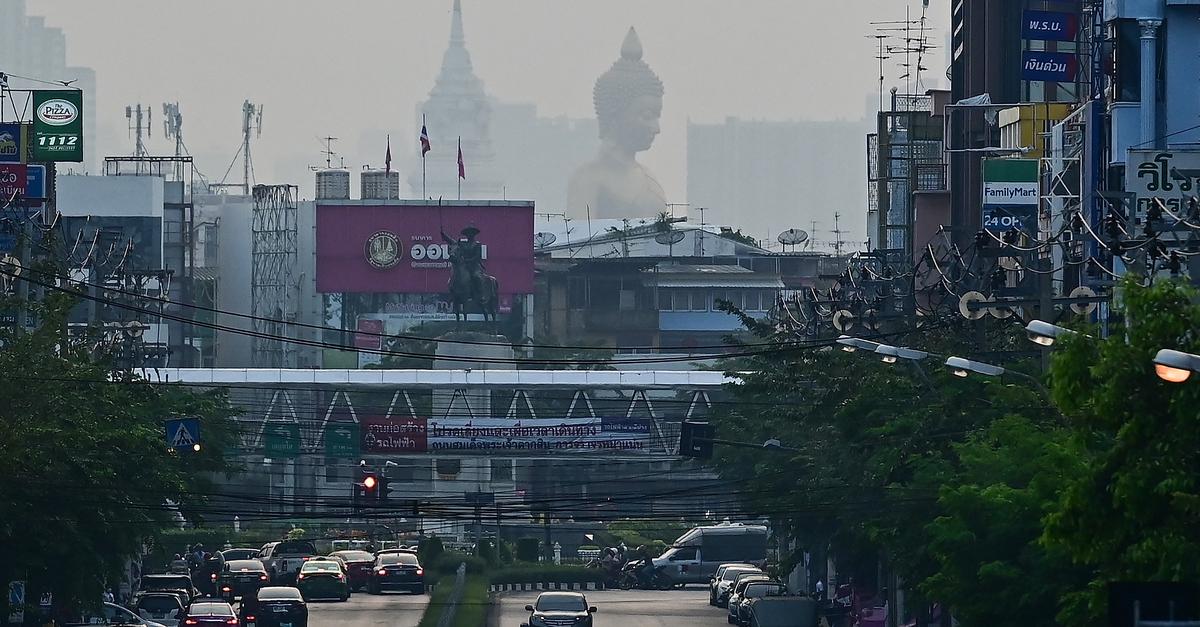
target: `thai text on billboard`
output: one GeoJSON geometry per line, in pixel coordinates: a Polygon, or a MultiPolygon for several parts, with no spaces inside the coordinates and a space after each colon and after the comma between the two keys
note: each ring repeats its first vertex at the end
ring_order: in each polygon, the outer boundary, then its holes
{"type": "Polygon", "coordinates": [[[533,202],[496,202],[467,205],[443,205],[405,201],[377,204],[341,205],[318,204],[316,211],[317,290],[322,293],[387,293],[442,294],[447,292],[451,269],[449,240],[458,241],[467,227],[478,228],[477,241],[482,245],[484,272],[497,278],[499,294],[505,295],[533,293],[533,202]]]}
{"type": "Polygon", "coordinates": [[[1022,58],[1022,79],[1032,81],[1061,82],[1074,82],[1078,73],[1079,63],[1076,55],[1067,53],[1036,51],[1024,51],[1022,58]]]}
{"type": "Polygon", "coordinates": [[[651,424],[649,418],[628,418],[606,417],[558,419],[446,418],[435,419],[413,418],[368,418],[362,420],[362,448],[364,452],[399,453],[449,451],[476,452],[568,452],[602,451],[646,453],[650,445],[651,424]]]}
{"type": "Polygon", "coordinates": [[[1180,216],[1187,215],[1189,211],[1188,202],[1200,189],[1200,150],[1129,150],[1127,162],[1127,180],[1126,189],[1137,196],[1138,210],[1144,213],[1156,201],[1161,202],[1166,209],[1180,216]]]}

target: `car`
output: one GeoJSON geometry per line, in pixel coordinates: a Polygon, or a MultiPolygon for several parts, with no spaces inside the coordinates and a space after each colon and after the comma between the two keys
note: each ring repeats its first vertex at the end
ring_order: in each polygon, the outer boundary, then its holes
{"type": "Polygon", "coordinates": [[[238,615],[244,627],[307,627],[308,619],[307,605],[300,591],[294,587],[268,586],[259,589],[255,595],[243,598],[238,615]]]}
{"type": "Polygon", "coordinates": [[[376,557],[367,551],[359,550],[341,550],[329,554],[330,557],[339,561],[347,575],[352,591],[356,592],[365,587],[372,573],[372,567],[376,557]]]}
{"type": "Polygon", "coordinates": [[[178,592],[184,596],[184,604],[188,604],[194,599],[199,596],[200,592],[194,585],[191,576],[184,574],[148,574],[142,576],[139,581],[139,591],[146,592],[178,592]]]}
{"type": "Polygon", "coordinates": [[[425,590],[424,572],[416,555],[411,553],[389,553],[377,556],[372,566],[372,575],[367,585],[369,594],[379,594],[384,590],[390,588],[400,588],[407,589],[417,594],[424,594],[425,590]]]}
{"type": "Polygon", "coordinates": [[[713,576],[709,581],[710,594],[709,597],[709,605],[716,606],[717,590],[717,583],[726,569],[731,567],[758,568],[751,564],[733,562],[735,563],[727,563],[719,565],[713,576]]]}
{"type": "Polygon", "coordinates": [[[759,569],[751,567],[728,567],[722,574],[721,578],[717,580],[717,584],[715,604],[718,607],[725,608],[730,594],[730,589],[739,577],[750,575],[763,575],[764,573],[759,569]]]}
{"type": "Polygon", "coordinates": [[[592,615],[597,612],[597,608],[589,605],[584,594],[576,592],[544,592],[539,595],[534,604],[525,605],[525,610],[531,612],[527,622],[522,623],[522,627],[556,627],[570,625],[574,627],[593,627],[592,615]]]}
{"type": "Polygon", "coordinates": [[[381,555],[396,554],[417,554],[418,550],[414,547],[397,547],[399,548],[382,549],[375,552],[375,556],[377,557],[381,555]]]}
{"type": "Polygon", "coordinates": [[[300,590],[305,600],[320,599],[337,599],[344,601],[349,599],[351,593],[349,581],[339,561],[332,559],[313,559],[304,563],[297,575],[296,588],[300,590]]]}
{"type": "Polygon", "coordinates": [[[738,586],[728,603],[728,622],[739,625],[749,625],[749,606],[755,599],[769,597],[786,596],[790,594],[785,584],[771,580],[761,581],[754,578],[746,578],[738,582],[738,586]]]}
{"type": "Polygon", "coordinates": [[[753,599],[749,605],[748,612],[749,616],[747,624],[751,627],[816,627],[818,623],[817,613],[818,609],[817,601],[808,597],[790,596],[792,597],[768,597],[753,599]]]}
{"type": "Polygon", "coordinates": [[[221,601],[204,600],[194,602],[188,607],[180,624],[186,627],[238,625],[239,619],[231,604],[221,601]]]}
{"type": "Polygon", "coordinates": [[[744,576],[738,579],[730,586],[728,598],[725,602],[725,606],[728,610],[727,622],[735,625],[737,620],[736,616],[737,606],[741,601],[743,592],[749,583],[759,581],[772,581],[769,577],[765,575],[754,575],[744,576]]]}
{"type": "Polygon", "coordinates": [[[294,583],[295,577],[303,563],[317,554],[315,546],[310,540],[284,540],[265,547],[259,557],[267,569],[271,583],[278,585],[284,583],[294,583]]]}
{"type": "Polygon", "coordinates": [[[130,605],[131,610],[144,619],[162,624],[168,627],[175,627],[179,622],[186,605],[177,593],[169,592],[149,592],[135,596],[130,605]]]}
{"type": "Polygon", "coordinates": [[[259,588],[268,584],[269,576],[261,561],[254,559],[226,561],[217,581],[219,596],[231,601],[236,598],[251,595],[259,588]]]}
{"type": "Polygon", "coordinates": [[[227,561],[240,560],[257,559],[262,549],[246,548],[234,548],[220,551],[222,558],[227,561]]]}
{"type": "Polygon", "coordinates": [[[99,624],[148,627],[167,627],[160,623],[143,618],[130,610],[113,603],[104,602],[99,611],[92,613],[72,616],[66,620],[55,622],[66,627],[73,627],[86,625],[90,626],[99,624]]]}
{"type": "Polygon", "coordinates": [[[676,584],[705,583],[721,564],[736,561],[749,563],[761,567],[766,563],[768,530],[765,526],[734,523],[723,523],[719,525],[692,528],[673,542],[671,547],[654,560],[654,564],[676,584]]]}

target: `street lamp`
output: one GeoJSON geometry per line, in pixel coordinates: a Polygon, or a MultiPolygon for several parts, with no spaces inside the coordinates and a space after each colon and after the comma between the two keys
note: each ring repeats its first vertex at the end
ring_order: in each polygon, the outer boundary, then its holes
{"type": "Polygon", "coordinates": [[[884,344],[878,344],[875,349],[875,353],[879,355],[884,363],[892,364],[901,359],[913,361],[919,361],[929,357],[927,352],[901,347],[897,347],[884,344]]]}
{"type": "Polygon", "coordinates": [[[837,340],[837,343],[842,345],[842,349],[847,352],[854,352],[859,349],[871,352],[874,352],[880,344],[872,341],[845,335],[840,335],[837,340]]]}
{"type": "Polygon", "coordinates": [[[973,373],[988,376],[1000,376],[1006,372],[1005,368],[985,363],[954,356],[951,356],[946,360],[945,365],[950,368],[955,376],[966,377],[973,373]]]}
{"type": "Polygon", "coordinates": [[[1188,380],[1193,372],[1200,372],[1200,355],[1192,354],[1169,349],[1160,349],[1154,358],[1155,370],[1158,377],[1170,383],[1182,383],[1188,380]]]}
{"type": "Polygon", "coordinates": [[[1050,346],[1054,344],[1056,340],[1077,334],[1075,331],[1043,321],[1034,319],[1030,321],[1025,327],[1029,339],[1035,343],[1044,346],[1050,346]]]}

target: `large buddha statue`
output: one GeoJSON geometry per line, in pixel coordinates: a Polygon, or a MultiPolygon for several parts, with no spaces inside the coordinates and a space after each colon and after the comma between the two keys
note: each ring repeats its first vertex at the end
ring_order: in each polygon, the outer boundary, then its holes
{"type": "Polygon", "coordinates": [[[664,93],[662,82],[642,59],[643,49],[635,30],[631,27],[622,45],[620,58],[597,81],[594,88],[594,104],[597,116],[601,144],[598,156],[573,172],[568,189],[568,213],[575,218],[585,218],[589,209],[592,218],[653,217],[665,210],[666,200],[662,187],[636,159],[636,153],[649,149],[658,133],[664,93]]]}

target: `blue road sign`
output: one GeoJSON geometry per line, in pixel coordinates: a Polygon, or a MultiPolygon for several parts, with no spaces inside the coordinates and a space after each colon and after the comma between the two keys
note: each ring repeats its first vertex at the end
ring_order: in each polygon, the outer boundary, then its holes
{"type": "Polygon", "coordinates": [[[192,449],[201,443],[199,421],[195,419],[175,419],[166,421],[165,435],[168,446],[177,449],[192,449]]]}
{"type": "Polygon", "coordinates": [[[25,592],[25,581],[10,581],[9,587],[8,602],[10,613],[8,617],[8,622],[13,623],[18,623],[23,622],[24,618],[25,592]]]}

